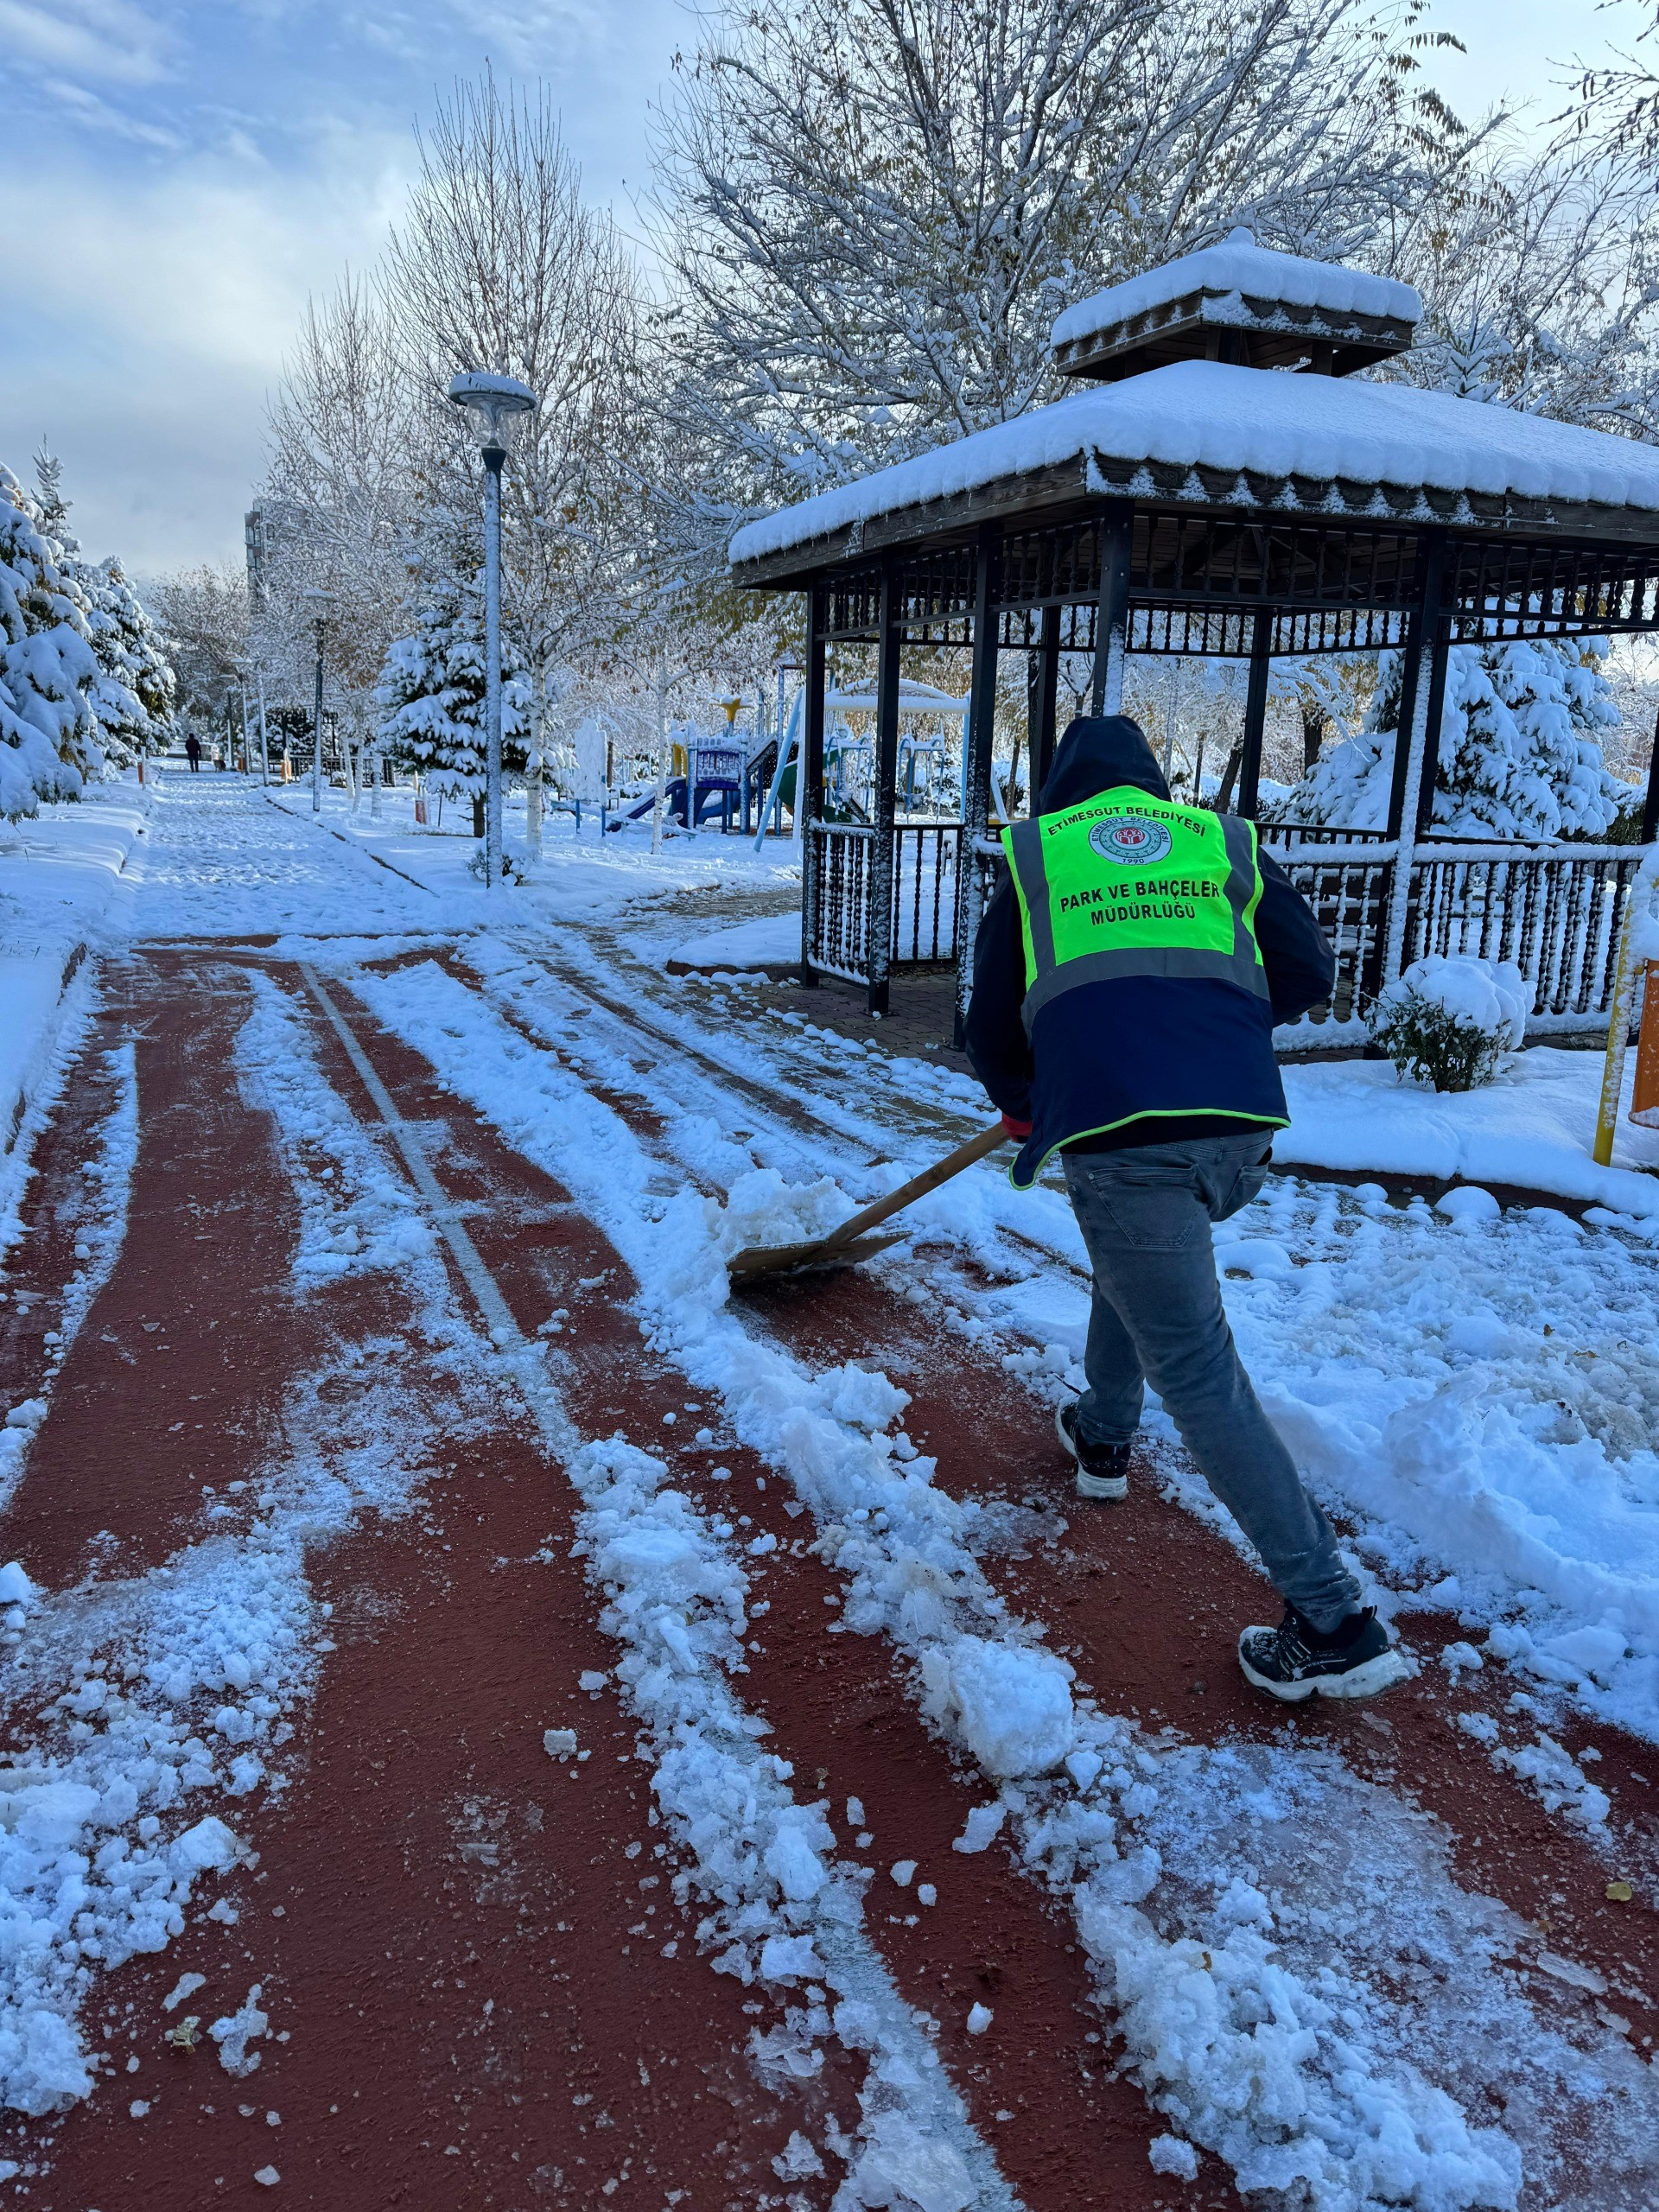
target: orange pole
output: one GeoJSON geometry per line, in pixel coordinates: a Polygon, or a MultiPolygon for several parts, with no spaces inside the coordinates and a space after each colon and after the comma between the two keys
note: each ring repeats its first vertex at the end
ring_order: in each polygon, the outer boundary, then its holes
{"type": "Polygon", "coordinates": [[[1639,1126],[1659,1128],[1659,959],[1646,962],[1643,1004],[1637,1043],[1637,1054],[1631,1104],[1627,1119],[1639,1126]]]}

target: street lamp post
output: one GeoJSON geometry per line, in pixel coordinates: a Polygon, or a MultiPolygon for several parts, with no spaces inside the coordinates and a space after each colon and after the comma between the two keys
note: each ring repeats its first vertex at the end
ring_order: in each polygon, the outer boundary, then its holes
{"type": "Polygon", "coordinates": [[[510,429],[516,418],[534,410],[537,399],[528,385],[512,377],[488,372],[469,372],[456,375],[448,386],[449,399],[471,412],[485,469],[486,746],[485,885],[493,890],[501,880],[503,853],[499,604],[501,481],[510,429]]]}
{"type": "Polygon", "coordinates": [[[269,785],[269,773],[265,695],[263,668],[257,670],[259,748],[262,787],[269,785]]]}
{"type": "Polygon", "coordinates": [[[312,784],[312,810],[315,816],[321,813],[322,734],[324,648],[326,626],[334,603],[335,594],[321,589],[309,589],[302,596],[311,612],[315,634],[315,658],[312,784]]]}

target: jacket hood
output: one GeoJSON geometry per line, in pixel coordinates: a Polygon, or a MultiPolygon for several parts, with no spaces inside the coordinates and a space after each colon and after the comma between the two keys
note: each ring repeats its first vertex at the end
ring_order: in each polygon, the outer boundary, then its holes
{"type": "Polygon", "coordinates": [[[1145,735],[1137,723],[1124,716],[1074,718],[1061,737],[1040,793],[1039,812],[1048,814],[1077,805],[1117,785],[1133,785],[1163,801],[1170,798],[1169,789],[1145,735]]]}

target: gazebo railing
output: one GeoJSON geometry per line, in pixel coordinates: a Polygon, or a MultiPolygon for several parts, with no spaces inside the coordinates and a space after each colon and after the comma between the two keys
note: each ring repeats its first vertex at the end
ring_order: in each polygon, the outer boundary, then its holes
{"type": "Polygon", "coordinates": [[[872,827],[811,822],[805,826],[816,850],[816,891],[809,904],[805,950],[810,964],[818,971],[855,982],[865,982],[869,972],[870,873],[876,834],[872,827]]]}
{"type": "MultiPolygon", "coordinates": [[[[1606,1022],[1619,926],[1643,849],[1631,845],[1533,847],[1444,842],[1419,845],[1414,856],[1405,925],[1404,964],[1437,952],[1515,962],[1532,988],[1529,1035],[1592,1031],[1606,1022]]],[[[1337,954],[1337,979],[1330,1001],[1277,1033],[1281,1047],[1295,1052],[1364,1042],[1364,1012],[1382,984],[1397,846],[1375,832],[1287,843],[1277,826],[1268,829],[1262,841],[1311,905],[1337,954]]],[[[957,880],[963,833],[961,823],[897,824],[893,833],[893,888],[888,964],[893,969],[957,960],[957,880]]],[[[861,984],[871,977],[870,894],[878,833],[868,825],[810,823],[817,866],[808,957],[817,971],[861,984]]],[[[988,838],[976,854],[988,895],[1002,861],[988,838]]]]}
{"type": "Polygon", "coordinates": [[[1476,845],[1430,847],[1421,850],[1414,866],[1407,925],[1406,964],[1433,953],[1459,954],[1516,963],[1533,988],[1529,1029],[1535,1033],[1593,1028],[1605,1023],[1610,1003],[1619,925],[1643,851],[1634,846],[1567,846],[1521,853],[1476,845]]]}
{"type": "MultiPolygon", "coordinates": [[[[957,953],[957,887],[963,831],[958,822],[896,825],[893,834],[893,880],[889,965],[894,967],[953,962],[957,953]]],[[[809,825],[817,855],[817,889],[809,934],[809,956],[814,967],[825,973],[862,983],[869,975],[869,897],[877,833],[872,827],[815,822],[809,825]]],[[[1000,853],[986,852],[979,856],[988,878],[1000,863],[1000,853]]]]}
{"type": "Polygon", "coordinates": [[[957,875],[960,860],[962,827],[958,823],[900,825],[894,830],[894,869],[893,931],[891,958],[895,966],[952,960],[956,956],[957,875]]]}
{"type": "Polygon", "coordinates": [[[1330,1001],[1280,1033],[1281,1042],[1303,1049],[1319,1049],[1348,1040],[1332,1033],[1344,1029],[1363,1035],[1363,1007],[1381,984],[1389,895],[1397,848],[1392,841],[1332,842],[1287,849],[1279,846],[1276,830],[1262,845],[1281,864],[1294,887],[1306,898],[1337,956],[1337,978],[1330,1001]]]}
{"type": "MultiPolygon", "coordinates": [[[[1529,1035],[1595,1031],[1607,1021],[1619,926],[1643,849],[1629,845],[1538,847],[1448,842],[1421,845],[1414,855],[1405,922],[1403,966],[1436,952],[1514,962],[1531,988],[1529,1035]]],[[[1338,954],[1338,980],[1330,1003],[1280,1033],[1281,1045],[1290,1050],[1318,1049],[1363,1037],[1363,1012],[1384,980],[1383,950],[1396,848],[1390,842],[1284,849],[1274,831],[1265,843],[1312,905],[1338,954]]]]}

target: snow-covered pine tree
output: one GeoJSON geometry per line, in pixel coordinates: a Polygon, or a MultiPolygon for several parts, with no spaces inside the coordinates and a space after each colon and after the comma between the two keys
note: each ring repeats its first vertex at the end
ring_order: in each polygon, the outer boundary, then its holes
{"type": "MultiPolygon", "coordinates": [[[[1601,667],[1606,641],[1544,639],[1479,646],[1453,646],[1449,654],[1433,823],[1436,831],[1473,838],[1551,839],[1604,835],[1617,816],[1621,788],[1603,766],[1600,737],[1620,719],[1601,667]]],[[[1386,655],[1363,731],[1320,760],[1284,806],[1287,817],[1362,828],[1386,827],[1401,690],[1402,656],[1386,655]]]]}
{"type": "Polygon", "coordinates": [[[0,464],[0,814],[13,818],[36,812],[42,800],[74,798],[101,762],[92,694],[99,676],[85,600],[60,568],[55,543],[41,527],[38,512],[11,472],[0,464]]]}
{"type": "Polygon", "coordinates": [[[117,556],[94,564],[86,559],[69,521],[69,502],[63,490],[61,461],[43,444],[34,456],[37,487],[33,504],[43,533],[54,545],[57,567],[67,590],[82,604],[99,674],[91,690],[100,748],[117,766],[128,766],[141,755],[164,750],[172,740],[176,682],[159,632],[133,590],[117,556]]]}
{"type": "Polygon", "coordinates": [[[83,569],[80,580],[89,602],[91,640],[100,671],[92,693],[101,741],[110,759],[118,766],[128,766],[142,756],[165,751],[173,741],[177,681],[160,632],[130,583],[119,559],[112,555],[101,563],[83,569]]]}
{"type": "MultiPolygon", "coordinates": [[[[414,626],[390,646],[375,696],[385,754],[442,797],[472,801],[476,822],[485,788],[485,661],[482,587],[475,571],[464,583],[442,558],[434,558],[421,573],[412,601],[414,626]]],[[[523,775],[531,721],[529,687],[504,632],[502,708],[504,772],[523,775]]]]}

